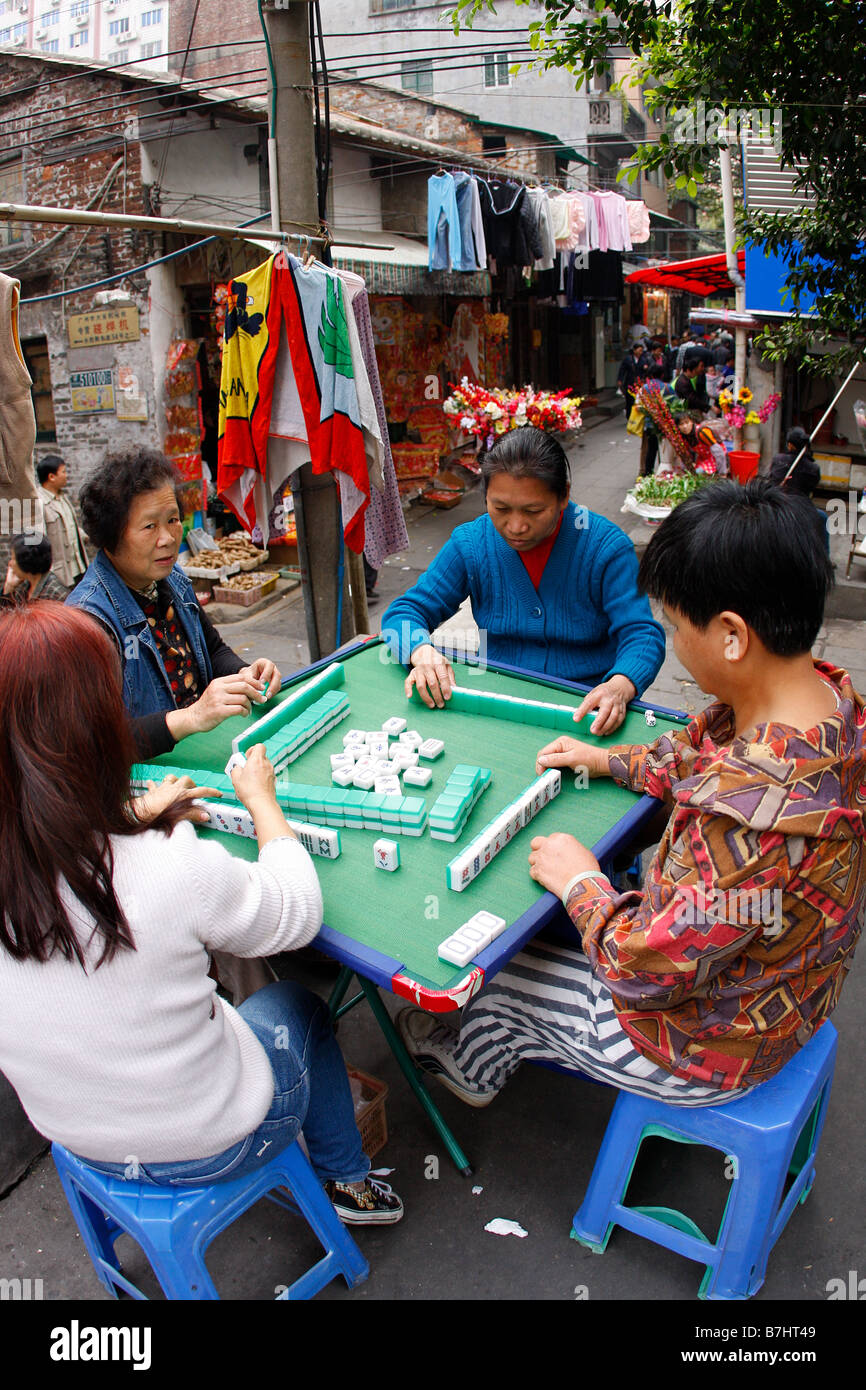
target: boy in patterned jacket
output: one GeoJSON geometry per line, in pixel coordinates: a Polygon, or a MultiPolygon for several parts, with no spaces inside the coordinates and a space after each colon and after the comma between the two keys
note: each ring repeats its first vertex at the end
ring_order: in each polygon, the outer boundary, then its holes
{"type": "Polygon", "coordinates": [[[686,726],[646,747],[609,746],[560,737],[540,751],[536,768],[582,768],[663,800],[669,819],[640,892],[618,893],[590,851],[569,834],[534,838],[529,873],[563,901],[583,948],[533,941],[464,1011],[459,1037],[416,1009],[401,1014],[401,1031],[417,1061],[470,1104],[488,1104],[525,1056],[571,1066],[622,1087],[684,1105],[719,1104],[772,1077],[827,1019],[835,1006],[858,939],[866,892],[866,711],[846,672],[811,659],[832,577],[817,515],[809,502],[757,479],[744,487],[726,481],[707,486],[675,510],[654,535],[641,564],[640,587],[661,602],[674,631],[674,652],[714,703],[686,726]]]}

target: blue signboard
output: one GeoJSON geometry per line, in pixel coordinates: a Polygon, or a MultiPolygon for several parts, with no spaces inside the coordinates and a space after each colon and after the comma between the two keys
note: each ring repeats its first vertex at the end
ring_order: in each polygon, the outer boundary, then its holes
{"type": "MultiPolygon", "coordinates": [[[[745,251],[745,306],[747,311],[759,314],[793,316],[794,310],[789,292],[783,300],[790,263],[788,258],[778,253],[767,253],[761,246],[747,245],[745,251]]],[[[814,314],[815,295],[805,290],[801,295],[798,313],[802,318],[814,314]]]]}

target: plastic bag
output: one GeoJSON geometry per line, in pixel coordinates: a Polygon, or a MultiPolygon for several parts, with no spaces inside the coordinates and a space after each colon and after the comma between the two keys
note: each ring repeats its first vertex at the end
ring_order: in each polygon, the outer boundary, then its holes
{"type": "Polygon", "coordinates": [[[633,405],[630,412],[626,428],[628,433],[638,437],[642,437],[645,423],[645,413],[638,406],[633,405]]]}

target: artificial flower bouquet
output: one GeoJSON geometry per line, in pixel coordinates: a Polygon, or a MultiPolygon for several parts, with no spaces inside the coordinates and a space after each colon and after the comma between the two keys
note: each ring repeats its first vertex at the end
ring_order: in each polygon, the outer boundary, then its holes
{"type": "Polygon", "coordinates": [[[745,409],[753,399],[753,394],[746,386],[739,390],[735,399],[732,390],[728,388],[724,389],[719,393],[718,402],[724,416],[733,428],[739,429],[746,425],[764,424],[781,402],[781,394],[772,393],[757,411],[745,409]]]}
{"type": "Polygon", "coordinates": [[[531,425],[549,432],[560,432],[581,427],[582,422],[579,410],[581,400],[568,389],[555,393],[536,391],[530,384],[521,391],[499,388],[487,388],[469,381],[466,376],[458,384],[450,383],[452,394],[443,402],[443,409],[457,428],[484,441],[489,449],[498,437],[512,430],[531,425]]]}

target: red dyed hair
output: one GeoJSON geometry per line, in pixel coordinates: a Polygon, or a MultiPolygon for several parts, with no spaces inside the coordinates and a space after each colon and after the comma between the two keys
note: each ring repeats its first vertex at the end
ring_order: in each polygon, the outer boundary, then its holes
{"type": "Polygon", "coordinates": [[[94,922],[105,943],[98,964],[112,956],[118,946],[135,947],[112,884],[113,860],[109,835],[137,835],[151,828],[169,828],[179,817],[176,809],[147,824],[136,822],[130,812],[130,770],[135,758],[135,747],[122,695],[119,659],[111,641],[96,621],[82,610],[47,600],[16,608],[0,618],[0,942],[17,959],[47,960],[55,949],[84,965],[83,951],[61,900],[58,884],[62,879],[94,922]]]}

